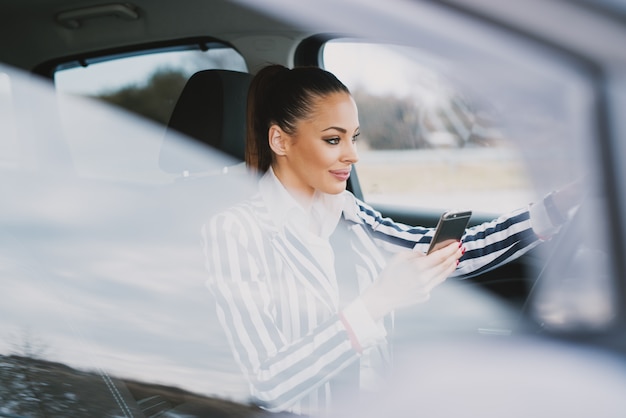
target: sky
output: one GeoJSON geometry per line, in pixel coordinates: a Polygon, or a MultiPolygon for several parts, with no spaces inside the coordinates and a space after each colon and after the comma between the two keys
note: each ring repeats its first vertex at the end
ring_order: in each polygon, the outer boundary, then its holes
{"type": "MultiPolygon", "coordinates": [[[[377,47],[370,44],[337,42],[331,42],[325,47],[324,56],[325,66],[351,88],[365,88],[372,93],[384,95],[389,94],[404,96],[411,94],[406,87],[432,82],[434,76],[432,72],[389,48],[377,47]]],[[[193,57],[202,54],[196,51],[181,51],[164,54],[152,54],[132,57],[126,60],[119,60],[94,64],[87,67],[78,67],[58,72],[55,79],[58,86],[64,91],[79,94],[95,94],[111,89],[116,89],[132,83],[143,83],[155,69],[169,67],[186,68],[190,71],[197,71],[193,57]]],[[[233,69],[246,71],[243,62],[233,61],[233,69]]]]}

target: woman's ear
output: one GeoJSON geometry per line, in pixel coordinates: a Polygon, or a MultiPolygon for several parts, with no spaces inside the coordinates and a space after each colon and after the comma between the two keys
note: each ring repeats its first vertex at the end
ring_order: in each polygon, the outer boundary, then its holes
{"type": "Polygon", "coordinates": [[[269,129],[268,134],[269,145],[272,150],[276,155],[281,156],[286,155],[286,146],[287,136],[283,130],[277,125],[271,125],[269,129]]]}

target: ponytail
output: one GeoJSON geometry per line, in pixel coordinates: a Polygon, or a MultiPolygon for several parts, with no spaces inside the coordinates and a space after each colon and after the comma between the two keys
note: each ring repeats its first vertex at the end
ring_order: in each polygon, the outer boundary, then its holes
{"type": "Polygon", "coordinates": [[[270,65],[260,70],[253,79],[250,86],[247,101],[247,127],[245,161],[248,167],[260,173],[264,173],[270,167],[272,160],[272,153],[268,141],[268,131],[269,127],[272,122],[272,112],[270,112],[270,107],[266,102],[271,100],[271,96],[272,86],[281,73],[289,71],[287,68],[280,65],[270,65]]]}

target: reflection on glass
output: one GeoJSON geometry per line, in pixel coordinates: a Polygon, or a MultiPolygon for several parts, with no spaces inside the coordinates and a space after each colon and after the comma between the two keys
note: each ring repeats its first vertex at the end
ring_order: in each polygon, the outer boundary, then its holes
{"type": "Polygon", "coordinates": [[[554,240],[552,252],[537,280],[532,298],[531,312],[542,326],[547,329],[557,331],[588,330],[595,331],[604,329],[612,323],[617,313],[615,302],[615,287],[613,281],[612,265],[608,255],[607,226],[604,220],[596,215],[605,210],[604,206],[606,202],[598,196],[588,196],[582,204],[571,223],[554,240]]]}
{"type": "Polygon", "coordinates": [[[82,418],[102,417],[155,416],[184,416],[190,418],[212,416],[263,416],[262,411],[255,407],[213,397],[208,397],[172,386],[147,382],[121,379],[110,375],[103,370],[80,370],[61,363],[49,361],[36,357],[13,354],[0,356],[0,412],[1,416],[43,418],[53,416],[58,416],[82,418]]]}
{"type": "Polygon", "coordinates": [[[15,117],[13,113],[12,102],[14,98],[11,91],[11,84],[8,74],[0,72],[0,168],[7,168],[14,167],[17,162],[17,158],[18,147],[15,129],[15,117]]]}
{"type": "MultiPolygon", "coordinates": [[[[0,294],[9,295],[0,306],[0,414],[35,416],[123,416],[146,407],[157,396],[163,398],[161,409],[190,416],[201,416],[219,408],[237,410],[234,402],[247,403],[245,386],[235,366],[214,313],[209,292],[205,288],[206,273],[199,240],[199,228],[206,216],[235,200],[237,193],[246,191],[247,178],[221,174],[232,161],[203,149],[176,135],[171,135],[172,150],[183,165],[186,161],[206,169],[191,180],[159,170],[157,154],[162,139],[160,129],[98,103],[57,94],[46,83],[2,67],[0,104],[6,105],[6,80],[19,100],[10,100],[14,136],[7,138],[20,144],[20,164],[0,164],[0,190],[4,196],[0,211],[0,294]],[[92,178],[75,171],[74,161],[61,156],[83,157],[99,158],[107,176],[92,178]],[[81,152],[70,148],[75,142],[65,140],[68,133],[82,133],[81,152]],[[57,108],[60,102],[68,112],[59,124],[57,108]],[[21,165],[22,161],[38,160],[38,165],[21,165]]],[[[5,148],[7,137],[1,136],[0,140],[5,148]]]]}
{"type": "MultiPolygon", "coordinates": [[[[357,169],[366,201],[400,205],[410,208],[434,208],[443,210],[455,207],[471,208],[478,212],[497,213],[524,206],[573,181],[580,181],[580,189],[598,191],[602,189],[595,145],[594,99],[590,83],[581,70],[563,57],[547,54],[541,49],[519,44],[514,55],[506,39],[492,36],[490,41],[480,45],[480,51],[465,40],[458,39],[461,51],[468,51],[459,61],[436,50],[376,44],[346,39],[328,42],[324,50],[324,63],[352,88],[359,106],[362,131],[357,169]]],[[[611,260],[606,257],[610,234],[605,223],[606,203],[600,194],[586,192],[587,196],[571,224],[538,251],[536,280],[529,308],[540,324],[551,329],[602,329],[610,323],[616,312],[613,299],[611,260]]],[[[531,285],[535,280],[534,267],[528,279],[531,285]]]]}

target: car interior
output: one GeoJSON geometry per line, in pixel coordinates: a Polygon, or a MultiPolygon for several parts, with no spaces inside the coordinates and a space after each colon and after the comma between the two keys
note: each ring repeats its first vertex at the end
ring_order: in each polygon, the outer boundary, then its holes
{"type": "MultiPolygon", "coordinates": [[[[84,132],[71,132],[53,167],[65,167],[72,184],[86,189],[115,188],[123,199],[129,191],[141,190],[143,203],[170,201],[173,207],[186,207],[188,215],[171,245],[199,250],[197,228],[207,216],[249,194],[250,183],[244,167],[247,91],[255,72],[271,62],[289,66],[317,66],[342,72],[341,44],[386,49],[418,63],[409,79],[430,102],[445,106],[417,112],[408,98],[388,90],[374,94],[358,82],[350,86],[361,109],[381,126],[407,125],[413,144],[376,149],[374,143],[364,145],[364,157],[347,183],[349,191],[399,223],[434,227],[455,193],[462,196],[492,188],[492,199],[470,219],[470,227],[493,218],[509,197],[509,186],[525,198],[531,183],[543,187],[539,174],[527,175],[510,156],[506,138],[499,130],[498,112],[490,112],[489,91],[466,84],[456,79],[446,85],[447,67],[454,63],[445,57],[446,46],[458,53],[460,43],[433,29],[437,36],[412,39],[403,45],[377,32],[371,39],[337,31],[337,26],[322,19],[300,24],[245,1],[213,0],[134,0],[127,2],[80,0],[6,0],[0,7],[0,64],[30,74],[65,95],[98,102],[105,108],[120,106],[153,128],[154,139],[134,148],[117,137],[106,153],[83,153],[78,142],[84,132]],[[433,206],[419,199],[407,200],[406,194],[417,194],[412,184],[423,182],[425,193],[442,184],[444,175],[427,173],[435,163],[457,188],[446,189],[433,206]],[[466,168],[449,155],[463,150],[472,156],[493,148],[494,157],[483,166],[466,168]],[[134,81],[131,77],[135,64],[123,64],[127,58],[154,59],[134,81]],[[91,87],[119,73],[118,86],[79,90],[80,81],[91,87]],[[180,145],[189,142],[201,158],[181,158],[180,145]],[[154,97],[147,87],[156,86],[158,74],[171,82],[154,97]],[[167,54],[189,52],[198,56],[176,61],[167,54]],[[383,119],[385,105],[393,106],[393,119],[383,119]],[[411,160],[418,149],[427,149],[424,159],[411,160]],[[475,93],[474,103],[458,91],[475,93]],[[485,184],[467,186],[475,176],[485,184]],[[117,70],[97,69],[118,62],[117,70]],[[143,109],[146,100],[159,110],[143,109]],[[207,195],[201,202],[211,206],[198,206],[198,196],[207,195]],[[203,158],[207,150],[220,158],[203,158]],[[421,163],[425,168],[418,172],[410,171],[421,163]],[[407,45],[424,47],[406,52],[407,45]],[[383,161],[381,156],[397,158],[393,162],[383,161]],[[377,176],[387,183],[371,182],[377,176]],[[334,42],[338,52],[332,55],[334,42]]],[[[457,324],[446,323],[454,332],[488,338],[524,332],[544,334],[544,325],[532,319],[529,302],[552,264],[567,261],[555,253],[556,246],[579,239],[574,231],[505,265],[470,278],[454,282],[434,309],[423,307],[397,314],[395,322],[400,334],[399,345],[417,328],[428,335],[434,325],[415,325],[415,315],[426,319],[439,315],[442,306],[453,307],[458,287],[486,294],[499,307],[474,317],[470,314],[457,324]]],[[[54,362],[35,362],[27,355],[10,356],[0,352],[0,365],[12,372],[32,368],[45,384],[53,385],[50,374],[62,375],[77,388],[86,380],[95,393],[80,392],[100,409],[76,416],[104,415],[122,411],[124,416],[259,416],[258,408],[223,399],[219,401],[177,387],[164,379],[163,384],[110,376],[106,371],[77,371],[54,362]]],[[[70,116],[59,105],[47,104],[32,105],[30,116],[16,122],[15,137],[26,131],[66,133],[60,127],[70,116]],[[32,116],[53,109],[58,112],[58,126],[49,127],[32,123],[32,116]]],[[[396,76],[346,57],[345,75],[372,72],[370,80],[391,83],[396,76]]],[[[472,24],[490,22],[451,4],[448,9],[432,4],[433,13],[450,14],[450,22],[469,15],[472,24]]],[[[501,40],[517,47],[518,30],[492,25],[504,34],[501,40]]],[[[139,218],[134,226],[137,231],[151,230],[154,221],[139,218]]],[[[60,392],[50,395],[49,403],[74,403],[60,392]]],[[[529,77],[560,79],[542,68],[529,77]]],[[[519,90],[534,90],[521,78],[513,76],[519,90]]],[[[467,45],[481,58],[484,47],[468,41],[467,45]]],[[[450,318],[460,318],[467,313],[451,309],[450,318]]],[[[546,61],[554,57],[542,50],[535,54],[546,61]]],[[[406,131],[393,131],[392,135],[379,134],[383,141],[406,131]]],[[[166,210],[158,224],[172,222],[166,210]]],[[[556,146],[548,144],[547,156],[555,155],[556,146]]],[[[33,193],[42,193],[36,181],[31,181],[33,193]]],[[[0,97],[3,92],[3,70],[0,65],[0,97]]],[[[35,244],[36,238],[27,238],[24,248],[35,244]]],[[[563,178],[576,169],[555,158],[569,170],[563,178]]],[[[0,416],[4,416],[2,406],[4,394],[0,393],[0,416]]],[[[542,146],[544,138],[529,138],[542,146]]],[[[155,298],[154,306],[168,304],[155,298]]],[[[382,53],[372,60],[385,61],[382,53]]],[[[531,121],[541,126],[541,116],[531,121]]],[[[44,253],[37,248],[32,258],[44,253]]],[[[203,324],[196,317],[190,324],[203,324]]],[[[158,233],[146,237],[159,239],[158,233]]],[[[550,131],[544,125],[538,131],[550,131]]],[[[405,81],[401,89],[409,90],[405,81]]]]}
{"type": "MultiPolygon", "coordinates": [[[[248,86],[254,70],[270,62],[292,65],[323,65],[320,58],[325,42],[343,36],[328,34],[323,26],[308,30],[268,16],[236,2],[222,1],[186,1],[184,7],[165,1],[137,1],[133,3],[85,4],[57,0],[37,2],[38,14],[31,16],[29,6],[32,2],[8,2],[3,7],[2,38],[17,37],[21,41],[3,46],[4,62],[54,81],[57,73],[76,66],[88,68],[104,61],[112,61],[126,56],[143,55],[166,50],[203,49],[226,46],[232,48],[244,57],[248,72],[216,69],[200,70],[191,75],[176,100],[161,143],[158,162],[161,169],[182,179],[190,180],[207,172],[206,166],[179,166],[176,156],[171,157],[169,133],[173,130],[219,150],[234,158],[233,167],[242,162],[245,136],[245,100],[248,86]],[[223,16],[238,16],[235,20],[223,16]]],[[[539,262],[532,253],[520,260],[464,282],[491,291],[517,306],[522,306],[533,283],[530,274],[539,262]]],[[[383,213],[397,221],[413,225],[435,226],[440,212],[382,205],[377,206],[383,213]]],[[[351,177],[349,187],[358,197],[363,198],[358,172],[351,177]]],[[[480,223],[492,216],[479,214],[472,217],[471,224],[480,223]]],[[[219,184],[224,184],[226,177],[220,176],[219,184]]],[[[204,186],[211,181],[204,179],[204,186]]]]}

